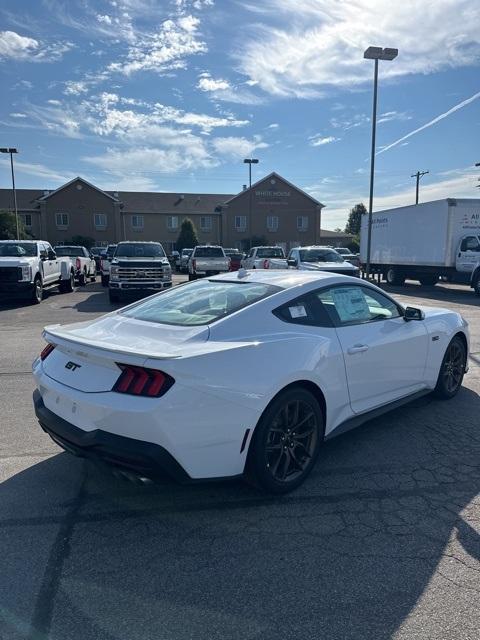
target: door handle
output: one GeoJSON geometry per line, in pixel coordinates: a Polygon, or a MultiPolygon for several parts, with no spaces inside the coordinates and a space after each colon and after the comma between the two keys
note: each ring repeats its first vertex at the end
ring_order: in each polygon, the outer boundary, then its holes
{"type": "Polygon", "coordinates": [[[358,344],[357,344],[353,346],[349,348],[348,347],[347,353],[351,355],[353,354],[365,352],[369,349],[368,345],[358,344]]]}

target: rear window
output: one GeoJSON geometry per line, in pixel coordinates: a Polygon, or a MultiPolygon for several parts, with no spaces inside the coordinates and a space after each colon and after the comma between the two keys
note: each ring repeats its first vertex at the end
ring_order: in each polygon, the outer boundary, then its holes
{"type": "Polygon", "coordinates": [[[194,256],[195,258],[202,257],[224,257],[224,253],[221,247],[200,247],[195,249],[194,256]]]}
{"type": "Polygon", "coordinates": [[[56,247],[55,250],[57,256],[62,257],[66,256],[67,257],[85,257],[84,251],[82,247],[56,247]]]}
{"type": "Polygon", "coordinates": [[[169,290],[125,310],[120,314],[140,320],[169,325],[192,326],[209,324],[238,310],[244,308],[281,290],[282,288],[261,283],[238,282],[229,282],[209,280],[201,280],[169,290]]]}
{"type": "Polygon", "coordinates": [[[257,250],[257,258],[284,258],[284,253],[282,248],[279,247],[275,248],[263,248],[257,250]]]}

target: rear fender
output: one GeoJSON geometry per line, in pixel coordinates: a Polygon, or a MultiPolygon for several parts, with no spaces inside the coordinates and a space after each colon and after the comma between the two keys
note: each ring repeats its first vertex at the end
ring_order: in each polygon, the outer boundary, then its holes
{"type": "Polygon", "coordinates": [[[71,262],[62,260],[61,262],[61,266],[60,275],[61,280],[68,280],[70,279],[71,267],[71,262]]]}

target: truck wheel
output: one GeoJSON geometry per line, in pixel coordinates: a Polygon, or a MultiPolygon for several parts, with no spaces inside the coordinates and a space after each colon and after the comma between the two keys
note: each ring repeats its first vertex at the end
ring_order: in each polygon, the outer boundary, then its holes
{"type": "Polygon", "coordinates": [[[71,270],[69,279],[65,280],[62,281],[60,285],[60,290],[63,292],[72,292],[74,289],[74,274],[71,270]]]}
{"type": "Polygon", "coordinates": [[[425,275],[421,277],[419,277],[419,282],[420,282],[422,286],[434,286],[438,281],[438,276],[434,275],[425,275]]]}
{"type": "Polygon", "coordinates": [[[198,277],[194,274],[190,274],[189,272],[188,277],[189,281],[192,281],[196,279],[198,277]]]}
{"type": "Polygon", "coordinates": [[[109,283],[109,277],[105,275],[102,274],[101,277],[101,283],[103,287],[107,287],[109,283]]]}
{"type": "Polygon", "coordinates": [[[403,286],[405,281],[405,275],[401,273],[398,269],[391,268],[386,271],[386,280],[389,285],[394,286],[403,286]]]}
{"type": "Polygon", "coordinates": [[[40,304],[43,298],[43,286],[42,281],[40,276],[36,276],[34,283],[31,299],[31,304],[40,304]]]}
{"type": "Polygon", "coordinates": [[[476,273],[478,274],[475,274],[472,280],[472,288],[473,288],[476,295],[480,296],[480,272],[476,273]]]}
{"type": "Polygon", "coordinates": [[[109,290],[109,299],[110,303],[114,304],[119,302],[120,298],[119,294],[110,289],[109,290]]]}
{"type": "Polygon", "coordinates": [[[86,273],[84,270],[79,276],[79,285],[81,286],[85,286],[87,282],[86,273]]]}
{"type": "Polygon", "coordinates": [[[96,281],[96,272],[92,273],[94,274],[90,274],[90,281],[91,283],[95,283],[96,281]]]}

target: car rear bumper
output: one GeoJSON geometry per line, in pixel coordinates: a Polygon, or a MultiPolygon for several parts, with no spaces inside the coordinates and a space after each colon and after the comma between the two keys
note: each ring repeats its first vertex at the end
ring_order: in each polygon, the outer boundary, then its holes
{"type": "Polygon", "coordinates": [[[33,401],[36,415],[42,429],[64,450],[77,456],[103,462],[118,469],[133,473],[142,477],[153,478],[167,475],[179,482],[185,483],[194,481],[170,453],[160,445],[110,433],[99,429],[92,431],[85,431],[77,427],[55,414],[46,407],[38,390],[33,392],[33,401]]]}

